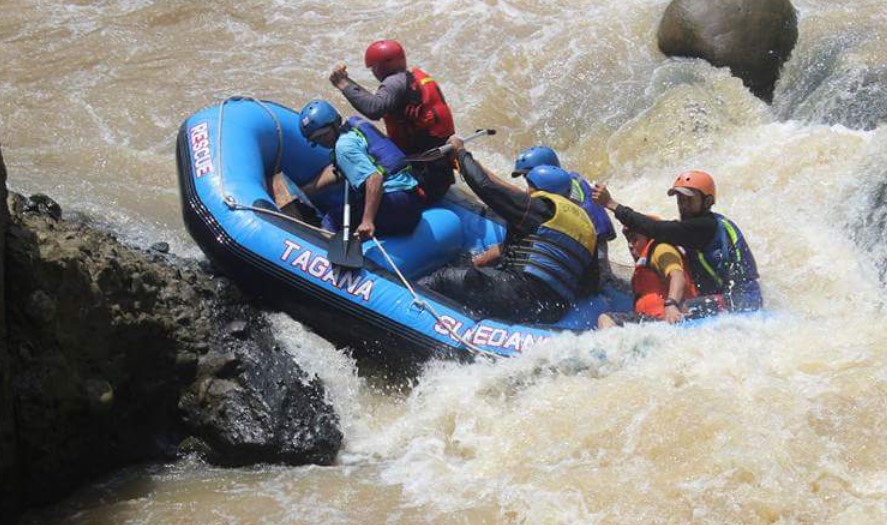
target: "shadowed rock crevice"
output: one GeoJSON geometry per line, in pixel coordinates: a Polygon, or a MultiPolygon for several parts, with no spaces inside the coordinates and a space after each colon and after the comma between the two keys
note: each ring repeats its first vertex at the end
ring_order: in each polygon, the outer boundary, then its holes
{"type": "Polygon", "coordinates": [[[5,255],[5,242],[8,225],[8,213],[5,205],[7,192],[6,187],[7,174],[4,161],[0,150],[0,517],[13,515],[19,496],[19,488],[17,484],[17,473],[14,410],[11,383],[11,361],[8,349],[6,323],[5,255]]]}

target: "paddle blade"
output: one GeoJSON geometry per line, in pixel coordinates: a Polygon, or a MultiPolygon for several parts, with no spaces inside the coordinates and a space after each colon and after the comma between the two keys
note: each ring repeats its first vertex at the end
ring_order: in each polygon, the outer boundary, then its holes
{"type": "Polygon", "coordinates": [[[355,269],[362,268],[364,263],[364,256],[362,250],[361,242],[357,239],[351,238],[346,239],[344,231],[340,231],[332,237],[329,243],[327,256],[331,264],[348,268],[355,269]]]}

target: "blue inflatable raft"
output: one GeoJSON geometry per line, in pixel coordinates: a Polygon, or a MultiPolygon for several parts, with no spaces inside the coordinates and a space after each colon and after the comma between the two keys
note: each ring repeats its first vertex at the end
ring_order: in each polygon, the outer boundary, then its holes
{"type": "MultiPolygon", "coordinates": [[[[309,145],[299,132],[299,113],[276,103],[236,97],[193,114],[181,125],[177,145],[177,159],[184,219],[187,229],[210,260],[238,284],[314,329],[317,333],[339,345],[348,345],[384,360],[423,359],[434,353],[465,355],[483,353],[511,356],[545,341],[559,332],[594,330],[599,313],[609,310],[625,310],[631,307],[630,298],[612,288],[578,303],[567,316],[554,325],[521,325],[473,316],[468,309],[444,296],[414,284],[421,277],[503,241],[506,231],[503,222],[471,195],[454,187],[438,204],[424,211],[420,224],[411,236],[379,239],[392,261],[370,240],[362,245],[366,260],[362,269],[350,270],[331,265],[326,256],[331,233],[319,229],[315,220],[289,218],[276,207],[270,188],[271,177],[281,171],[298,186],[313,180],[329,162],[330,150],[309,145]],[[402,279],[393,268],[391,262],[402,272],[402,279]]],[[[341,202],[341,187],[313,196],[312,206],[322,210],[341,202]]]]}

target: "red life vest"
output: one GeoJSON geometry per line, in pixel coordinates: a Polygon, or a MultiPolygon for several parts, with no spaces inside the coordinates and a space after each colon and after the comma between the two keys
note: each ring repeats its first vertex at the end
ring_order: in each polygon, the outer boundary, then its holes
{"type": "Polygon", "coordinates": [[[385,114],[383,117],[388,137],[407,154],[416,153],[442,145],[454,132],[454,124],[452,114],[436,81],[423,71],[415,67],[409,73],[408,101],[401,112],[385,114]]]}
{"type": "MultiPolygon", "coordinates": [[[[651,267],[649,258],[652,254],[657,243],[651,239],[640,253],[631,281],[631,285],[635,300],[635,312],[658,319],[663,319],[665,314],[664,302],[668,294],[668,279],[660,275],[651,267]]],[[[683,300],[698,296],[696,288],[687,270],[688,266],[686,256],[681,253],[686,284],[684,289],[683,300]]]]}

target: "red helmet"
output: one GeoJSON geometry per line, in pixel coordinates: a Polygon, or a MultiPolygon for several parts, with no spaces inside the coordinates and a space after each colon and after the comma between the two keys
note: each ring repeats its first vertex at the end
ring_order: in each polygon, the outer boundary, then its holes
{"type": "Polygon", "coordinates": [[[712,205],[715,201],[716,197],[716,189],[714,180],[708,173],[698,170],[694,170],[681,173],[676,179],[671,189],[667,190],[670,197],[676,193],[682,193],[686,195],[692,195],[692,193],[687,193],[687,189],[698,191],[704,195],[712,197],[712,205]]]}
{"type": "Polygon", "coordinates": [[[406,60],[404,48],[397,41],[391,40],[380,40],[371,44],[367,49],[365,53],[365,67],[373,69],[374,76],[380,81],[394,73],[406,70],[406,60]]]}

